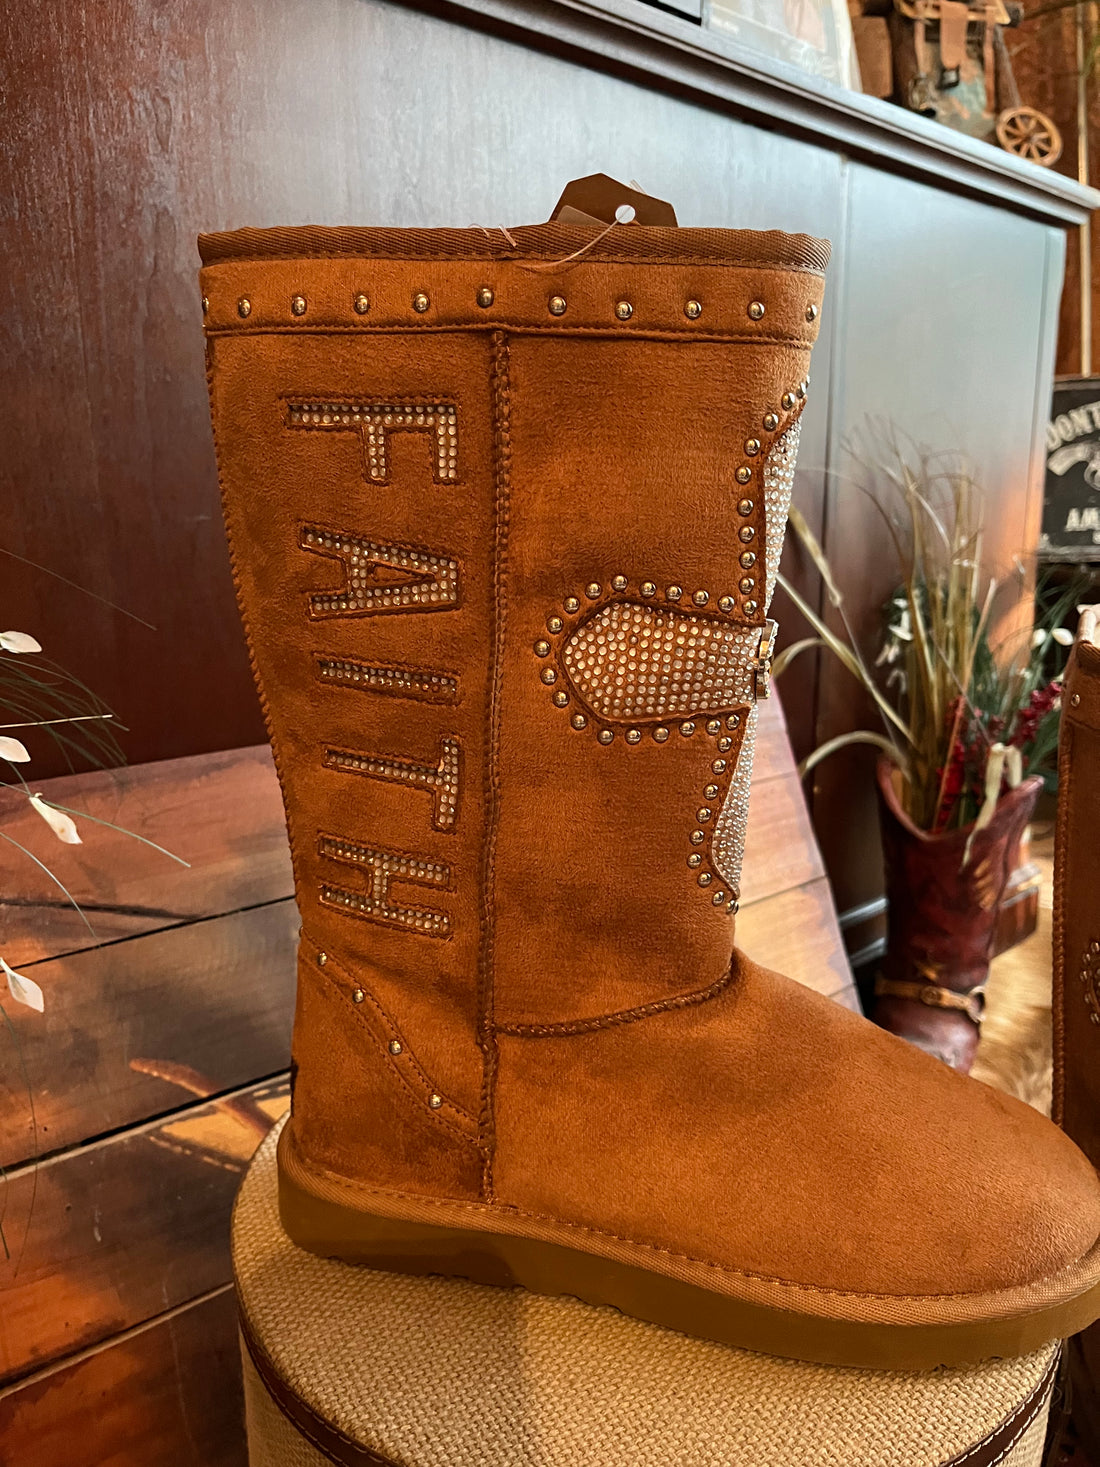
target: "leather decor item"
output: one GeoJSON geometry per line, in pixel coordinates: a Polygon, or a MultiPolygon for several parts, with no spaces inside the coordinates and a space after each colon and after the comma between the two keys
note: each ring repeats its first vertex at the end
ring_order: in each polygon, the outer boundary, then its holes
{"type": "MultiPolygon", "coordinates": [[[[1054,1116],[1094,1163],[1100,1166],[1100,633],[1097,629],[1100,608],[1090,608],[1082,618],[1082,631],[1070,659],[1064,684],[1059,752],[1058,820],[1056,830],[1054,930],[1054,1116]]],[[[1073,1427],[1090,1460],[1100,1460],[1100,1326],[1095,1325],[1069,1343],[1069,1361],[1073,1427]]]]}
{"type": "Polygon", "coordinates": [[[989,823],[976,833],[971,826],[934,835],[916,827],[899,804],[894,765],[884,758],[876,766],[888,903],[888,945],[876,985],[875,1022],[959,1070],[969,1073],[977,1045],[991,958],[995,955],[1002,900],[1017,864],[1021,843],[1043,782],[1031,777],[1001,797],[989,823]]]}
{"type": "Polygon", "coordinates": [[[576,1295],[689,1333],[802,1359],[901,1368],[1028,1352],[1100,1314],[1100,1182],[1073,1143],[1027,1107],[960,1076],[833,1003],[731,951],[758,696],[766,693],[773,628],[766,618],[780,552],[828,247],[805,236],[633,225],[475,230],[269,229],[201,239],[212,413],[235,577],[284,793],[302,924],[292,1117],[280,1141],[281,1212],[291,1238],[319,1253],[576,1295]]]}

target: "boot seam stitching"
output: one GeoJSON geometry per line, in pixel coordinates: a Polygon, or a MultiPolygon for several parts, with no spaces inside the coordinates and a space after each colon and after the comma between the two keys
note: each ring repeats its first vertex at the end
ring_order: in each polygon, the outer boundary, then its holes
{"type": "Polygon", "coordinates": [[[732,965],[719,979],[702,989],[675,995],[627,1010],[619,1010],[583,1019],[542,1024],[506,1022],[495,1025],[495,1033],[509,1037],[528,1038],[567,1036],[631,1023],[651,1016],[700,1004],[720,995],[731,983],[734,975],[732,965]]]}
{"type": "MultiPolygon", "coordinates": [[[[741,1269],[585,1224],[570,1221],[548,1214],[527,1211],[514,1204],[476,1202],[432,1197],[420,1194],[357,1186],[364,1194],[442,1209],[455,1208],[484,1215],[505,1213],[518,1219],[548,1223],[577,1232],[626,1244],[630,1247],[708,1269],[727,1276],[777,1285],[805,1293],[831,1297],[890,1302],[910,1302],[975,1299],[990,1296],[990,1290],[911,1294],[890,1294],[834,1288],[803,1283],[778,1276],[741,1269]]],[[[992,1291],[994,1295],[1047,1284],[1076,1268],[1099,1244],[1095,1241],[1089,1248],[1051,1273],[992,1291]]],[[[311,1161],[308,1170],[322,1173],[338,1184],[348,1180],[311,1161]]]]}
{"type": "MultiPolygon", "coordinates": [[[[475,1147],[479,1144],[477,1137],[464,1131],[441,1111],[429,1111],[426,1118],[450,1131],[459,1139],[475,1147]]],[[[400,1083],[401,1088],[416,1102],[419,1114],[423,1109],[423,1096],[417,1094],[404,1073],[397,1067],[387,1063],[382,1073],[394,1076],[400,1083]]],[[[389,1058],[386,1043],[373,1032],[363,1013],[353,1009],[352,1018],[363,1029],[371,1043],[385,1059],[389,1058]]],[[[365,1000],[396,1037],[400,1037],[400,1031],[373,994],[361,988],[365,1000]]],[[[411,1050],[406,1047],[404,1051],[410,1066],[422,1082],[426,1093],[439,1094],[411,1050]]],[[[311,975],[325,988],[333,990],[341,999],[345,997],[332,975],[309,969],[311,975]]],[[[476,1119],[453,1101],[443,1098],[443,1106],[476,1127],[476,1119]]],[[[329,962],[346,974],[348,970],[329,954],[329,962]]]]}
{"type": "Polygon", "coordinates": [[[478,979],[478,1036],[483,1055],[482,1097],[479,1119],[479,1138],[483,1155],[482,1191],[487,1203],[494,1200],[493,1166],[495,1139],[495,1087],[497,1052],[494,1019],[495,995],[495,878],[496,844],[500,800],[499,731],[503,676],[503,651],[506,632],[507,561],[510,506],[510,391],[508,341],[506,333],[495,328],[491,335],[490,373],[493,414],[493,509],[494,529],[492,564],[491,686],[486,713],[486,756],[485,781],[486,829],[482,871],[482,935],[478,979]]]}

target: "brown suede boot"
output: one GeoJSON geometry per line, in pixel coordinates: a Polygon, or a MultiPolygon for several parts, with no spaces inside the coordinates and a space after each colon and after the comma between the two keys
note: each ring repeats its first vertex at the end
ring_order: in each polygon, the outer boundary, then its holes
{"type": "MultiPolygon", "coordinates": [[[[1054,928],[1054,1116],[1094,1163],[1100,1165],[1100,607],[1087,608],[1065,679],[1059,753],[1059,799],[1056,845],[1054,928]]],[[[1092,1461],[1100,1461],[1100,1328],[1098,1324],[1071,1341],[1069,1354],[1074,1430],[1092,1461]]]]}
{"type": "Polygon", "coordinates": [[[877,1367],[926,1367],[1030,1350],[1100,1314],[1100,1185],[1091,1164],[1050,1122],[731,950],[758,696],[765,692],[775,627],[766,620],[781,548],[828,247],[806,236],[624,225],[594,244],[598,229],[548,224],[504,233],[305,228],[239,232],[201,240],[213,418],[235,574],[284,792],[302,922],[293,1111],[279,1154],[283,1222],[302,1246],[398,1270],[440,1272],[576,1295],[683,1331],[776,1354],[877,1367]]]}

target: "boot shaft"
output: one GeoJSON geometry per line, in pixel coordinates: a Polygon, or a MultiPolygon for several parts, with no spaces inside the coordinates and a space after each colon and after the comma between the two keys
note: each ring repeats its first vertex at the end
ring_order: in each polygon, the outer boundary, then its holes
{"type": "Polygon", "coordinates": [[[445,1095],[476,1116],[493,1032],[568,1031],[717,985],[729,969],[757,697],[764,687],[773,630],[765,618],[778,564],[828,247],[802,236],[626,226],[569,264],[592,230],[543,225],[488,239],[482,231],[251,230],[202,240],[212,414],[235,577],[285,798],[304,936],[412,1038],[419,1062],[445,1095]]]}

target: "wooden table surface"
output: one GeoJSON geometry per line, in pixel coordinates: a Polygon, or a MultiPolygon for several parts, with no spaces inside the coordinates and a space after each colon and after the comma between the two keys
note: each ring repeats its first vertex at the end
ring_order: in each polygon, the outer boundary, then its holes
{"type": "MultiPolygon", "coordinates": [[[[280,798],[268,749],[264,746],[52,781],[41,788],[50,799],[122,826],[187,858],[187,869],[110,828],[83,823],[84,845],[62,846],[23,800],[9,799],[0,832],[46,862],[80,904],[87,923],[33,862],[6,843],[0,955],[43,986],[47,1006],[42,1016],[9,1002],[0,1040],[0,1259],[0,1462],[5,1467],[243,1467],[245,1460],[227,1223],[237,1183],[260,1137],[286,1104],[297,919],[280,798]]],[[[858,1002],[777,699],[763,707],[737,938],[751,956],[857,1009],[858,1002]]]]}

